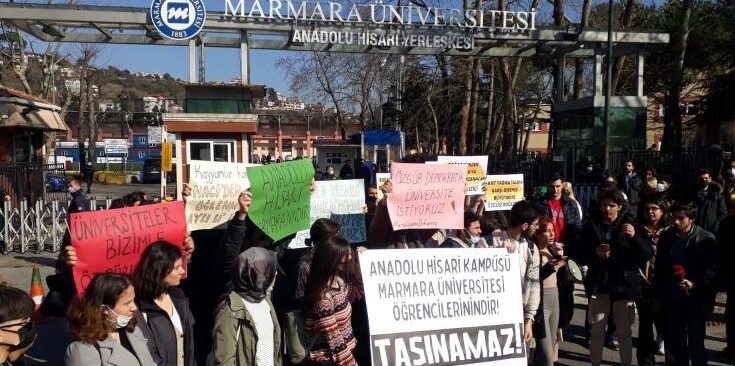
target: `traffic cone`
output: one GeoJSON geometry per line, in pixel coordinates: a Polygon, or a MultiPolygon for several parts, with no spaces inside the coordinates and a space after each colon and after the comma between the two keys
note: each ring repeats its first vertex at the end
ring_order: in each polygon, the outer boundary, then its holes
{"type": "Polygon", "coordinates": [[[44,297],[44,289],[41,278],[40,271],[38,264],[34,263],[33,266],[31,287],[30,290],[30,294],[35,304],[35,310],[38,310],[41,305],[42,301],[44,297]]]}

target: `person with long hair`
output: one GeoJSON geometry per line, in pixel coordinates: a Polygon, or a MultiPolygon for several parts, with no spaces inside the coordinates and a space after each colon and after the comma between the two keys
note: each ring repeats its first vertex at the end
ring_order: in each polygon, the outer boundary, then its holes
{"type": "Polygon", "coordinates": [[[134,314],[137,310],[135,303],[135,291],[131,280],[125,275],[106,273],[96,274],[86,289],[82,298],[75,298],[68,311],[69,330],[74,341],[67,347],[63,363],[68,366],[115,365],[144,366],[156,366],[147,345],[147,341],[141,330],[136,325],[134,314]]]}
{"type": "Polygon", "coordinates": [[[263,248],[252,247],[237,256],[233,264],[232,275],[232,290],[223,300],[217,308],[213,331],[213,355],[215,365],[241,365],[278,366],[282,365],[281,329],[273,306],[270,299],[270,294],[275,284],[278,262],[276,253],[263,248]]]}
{"type": "MultiPolygon", "coordinates": [[[[659,343],[661,342],[664,332],[665,315],[660,310],[661,304],[653,290],[655,257],[641,265],[641,275],[643,279],[643,296],[636,301],[639,318],[637,353],[638,366],[647,366],[655,364],[655,354],[658,348],[660,351],[663,347],[655,347],[657,342],[654,336],[654,324],[657,331],[659,343]]],[[[641,236],[651,242],[655,253],[660,236],[668,227],[668,211],[669,205],[667,201],[650,197],[648,201],[643,201],[639,206],[640,211],[637,217],[636,227],[641,236]]]]}
{"type": "Polygon", "coordinates": [[[136,320],[144,334],[149,341],[150,351],[159,366],[193,366],[197,364],[194,355],[194,318],[189,307],[189,301],[183,291],[178,287],[185,272],[183,265],[181,249],[173,244],[163,241],[159,241],[152,244],[145,249],[139,262],[134,271],[132,278],[136,291],[136,304],[139,310],[136,314],[136,320]]]}
{"type": "Polygon", "coordinates": [[[352,307],[350,303],[362,296],[362,288],[359,277],[355,270],[353,251],[348,242],[343,238],[336,236],[332,236],[317,246],[315,250],[303,300],[306,325],[307,344],[314,344],[307,357],[308,363],[312,365],[327,365],[348,366],[357,365],[353,353],[356,346],[356,342],[351,323],[352,307]]]}
{"type": "Polygon", "coordinates": [[[329,238],[336,235],[339,235],[340,225],[332,220],[324,218],[320,218],[313,223],[310,229],[309,238],[305,241],[307,246],[312,248],[300,258],[298,265],[298,277],[296,291],[296,299],[301,300],[304,296],[305,291],[314,252],[316,247],[329,238]]]}
{"type": "Polygon", "coordinates": [[[565,283],[561,283],[565,277],[558,274],[560,269],[567,264],[564,258],[564,244],[555,242],[555,230],[553,220],[547,217],[542,217],[539,221],[537,229],[533,237],[540,254],[540,279],[542,287],[539,310],[536,314],[533,333],[537,343],[533,365],[553,365],[556,358],[556,346],[559,340],[557,331],[560,327],[561,321],[561,292],[565,287],[565,283]]]}

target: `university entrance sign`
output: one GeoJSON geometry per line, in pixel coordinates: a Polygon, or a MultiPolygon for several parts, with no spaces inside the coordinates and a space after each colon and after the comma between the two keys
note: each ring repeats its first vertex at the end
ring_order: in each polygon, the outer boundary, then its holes
{"type": "Polygon", "coordinates": [[[154,26],[161,35],[172,40],[185,40],[195,37],[203,28],[206,17],[206,12],[203,0],[154,0],[151,5],[150,10],[150,15],[154,26]]]}

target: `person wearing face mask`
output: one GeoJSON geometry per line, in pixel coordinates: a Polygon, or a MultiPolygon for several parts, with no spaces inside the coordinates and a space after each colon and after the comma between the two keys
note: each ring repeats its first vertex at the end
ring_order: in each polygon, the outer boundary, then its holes
{"type": "Polygon", "coordinates": [[[19,289],[2,284],[0,284],[0,314],[0,366],[11,366],[15,362],[19,360],[23,354],[34,342],[36,335],[36,330],[34,322],[30,319],[34,311],[34,303],[27,293],[19,289]]]}
{"type": "Polygon", "coordinates": [[[378,189],[374,186],[368,186],[366,194],[366,203],[367,211],[365,217],[366,228],[369,228],[373,218],[376,210],[378,198],[378,189]]]}
{"type": "Polygon", "coordinates": [[[488,244],[482,236],[481,223],[481,217],[473,212],[466,211],[464,214],[464,229],[456,231],[455,235],[451,235],[441,244],[440,248],[487,248],[488,244]]]}
{"type": "Polygon", "coordinates": [[[181,250],[176,246],[168,242],[159,241],[152,244],[145,249],[132,277],[136,292],[136,304],[139,309],[136,313],[136,321],[145,336],[149,341],[149,349],[158,366],[196,366],[194,343],[194,318],[189,307],[189,301],[183,291],[178,287],[184,274],[181,250]]]}
{"type": "Polygon", "coordinates": [[[329,165],[326,169],[325,173],[322,175],[320,180],[336,180],[339,178],[335,175],[335,171],[334,167],[330,166],[329,165]]]}
{"type": "Polygon", "coordinates": [[[86,289],[82,298],[75,298],[68,311],[69,331],[74,340],[67,348],[64,358],[65,365],[70,366],[116,365],[137,366],[156,366],[148,347],[146,338],[134,319],[137,308],[135,304],[135,291],[131,280],[125,275],[106,273],[96,274],[86,289]]]}
{"type": "Polygon", "coordinates": [[[698,178],[699,188],[696,192],[693,201],[697,208],[697,212],[696,222],[699,227],[712,233],[717,233],[720,221],[726,217],[728,212],[725,200],[723,194],[723,189],[721,185],[713,181],[709,172],[704,169],[700,169],[697,174],[698,178]]]}
{"type": "Polygon", "coordinates": [[[281,331],[276,314],[270,299],[270,293],[276,281],[277,254],[264,248],[252,247],[240,254],[233,263],[232,278],[233,289],[217,307],[212,335],[214,340],[213,349],[214,365],[244,365],[277,366],[282,364],[281,331]]]}
{"type": "Polygon", "coordinates": [[[70,205],[69,203],[68,212],[69,214],[77,212],[81,212],[90,210],[90,203],[89,199],[85,196],[83,191],[81,185],[77,179],[70,179],[67,183],[67,189],[71,196],[70,205]]]}

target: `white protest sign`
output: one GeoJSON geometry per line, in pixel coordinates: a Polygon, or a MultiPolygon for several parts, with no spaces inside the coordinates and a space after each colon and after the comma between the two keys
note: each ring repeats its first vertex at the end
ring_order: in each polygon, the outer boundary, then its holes
{"type": "MultiPolygon", "coordinates": [[[[363,209],[365,205],[365,197],[364,182],[361,178],[351,180],[316,181],[316,190],[312,194],[310,204],[311,223],[320,218],[330,219],[340,224],[340,232],[344,239],[351,243],[357,243],[366,241],[366,234],[365,219],[363,209]]],[[[309,230],[304,230],[296,233],[296,237],[289,244],[290,249],[304,247],[304,240],[309,237],[309,230]]]]}
{"type": "Polygon", "coordinates": [[[491,211],[510,210],[514,204],[524,199],[524,178],[523,174],[511,174],[509,175],[488,175],[486,178],[485,203],[485,211],[491,211]]]}
{"type": "Polygon", "coordinates": [[[490,365],[527,366],[526,349],[522,341],[523,317],[519,262],[515,254],[510,254],[504,249],[438,249],[369,250],[359,255],[368,313],[373,366],[452,365],[490,365]]]}
{"type": "Polygon", "coordinates": [[[214,162],[192,161],[189,165],[189,183],[193,192],[186,205],[187,227],[189,231],[214,228],[227,223],[231,220],[234,214],[239,208],[238,198],[240,192],[250,187],[246,172],[246,168],[255,164],[228,163],[224,162],[214,162]]]}
{"type": "Polygon", "coordinates": [[[471,196],[484,194],[482,187],[485,180],[488,161],[488,156],[437,156],[437,163],[458,164],[467,164],[468,168],[466,178],[466,186],[467,190],[466,195],[471,196]]]}

